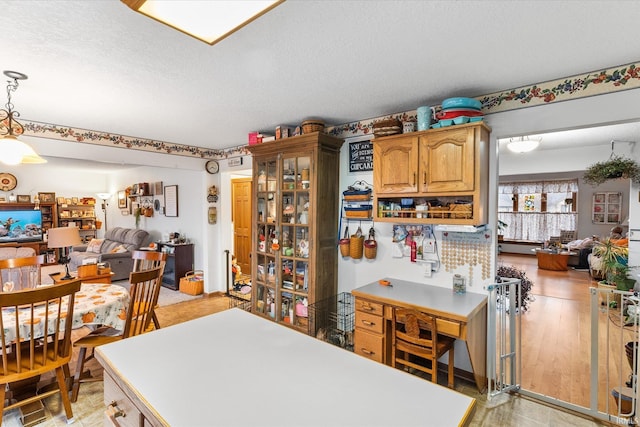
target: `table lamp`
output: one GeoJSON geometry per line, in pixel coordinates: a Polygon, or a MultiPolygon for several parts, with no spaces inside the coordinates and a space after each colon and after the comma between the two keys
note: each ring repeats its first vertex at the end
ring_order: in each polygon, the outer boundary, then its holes
{"type": "Polygon", "coordinates": [[[81,244],[79,229],[76,227],[60,227],[56,228],[51,228],[47,230],[48,239],[47,244],[48,248],[62,248],[63,255],[65,252],[64,248],[66,248],[66,256],[60,257],[59,263],[65,265],[66,271],[66,275],[60,280],[70,280],[74,278],[70,274],[68,264],[70,260],[69,255],[71,246],[81,244]]]}

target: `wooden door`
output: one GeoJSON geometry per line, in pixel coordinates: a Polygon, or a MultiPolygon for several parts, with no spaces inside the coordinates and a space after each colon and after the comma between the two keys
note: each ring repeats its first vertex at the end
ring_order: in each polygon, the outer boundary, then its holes
{"type": "Polygon", "coordinates": [[[251,231],[252,191],[251,187],[252,183],[252,178],[241,178],[232,180],[232,219],[234,227],[234,253],[243,274],[251,274],[251,262],[250,258],[251,248],[251,231]]]}
{"type": "Polygon", "coordinates": [[[473,191],[475,183],[475,141],[473,127],[464,129],[454,130],[427,135],[420,138],[420,191],[424,193],[441,193],[452,192],[473,191]]]}
{"type": "Polygon", "coordinates": [[[380,194],[391,193],[410,193],[418,191],[418,138],[415,136],[405,136],[407,135],[394,138],[385,139],[381,141],[374,140],[374,185],[376,193],[380,194]]]}

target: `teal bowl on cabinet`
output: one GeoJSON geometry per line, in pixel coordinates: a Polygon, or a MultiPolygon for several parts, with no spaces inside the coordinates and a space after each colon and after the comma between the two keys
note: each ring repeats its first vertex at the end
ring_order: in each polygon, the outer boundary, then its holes
{"type": "Polygon", "coordinates": [[[481,102],[477,100],[472,98],[460,97],[455,97],[453,98],[449,98],[445,99],[442,103],[442,109],[459,108],[470,108],[478,110],[482,108],[481,102]]]}

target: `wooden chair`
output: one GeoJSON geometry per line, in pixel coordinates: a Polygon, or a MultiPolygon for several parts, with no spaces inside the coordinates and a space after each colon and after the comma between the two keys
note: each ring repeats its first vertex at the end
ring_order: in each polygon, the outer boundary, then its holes
{"type": "Polygon", "coordinates": [[[392,335],[392,362],[394,367],[404,369],[412,368],[431,375],[431,381],[437,383],[437,360],[449,351],[448,372],[448,384],[449,388],[454,388],[454,338],[438,335],[435,318],[415,310],[396,308],[394,312],[392,335]]]}
{"type": "Polygon", "coordinates": [[[73,422],[73,414],[68,394],[65,372],[68,372],[68,364],[72,354],[71,344],[72,318],[76,292],[80,290],[81,280],[73,280],[54,286],[0,293],[0,306],[2,310],[13,310],[17,313],[19,309],[30,313],[30,318],[20,322],[20,327],[16,329],[14,324],[6,325],[0,315],[0,344],[2,355],[0,377],[0,402],[5,403],[7,384],[38,377],[44,373],[55,371],[58,387],[21,400],[7,405],[0,414],[0,425],[4,411],[32,403],[54,394],[60,392],[68,424],[73,422]],[[47,325],[47,336],[39,336],[37,325],[47,325]],[[43,315],[36,315],[33,309],[38,306],[44,306],[43,315]],[[12,336],[8,336],[10,330],[12,336]]]}
{"type": "Polygon", "coordinates": [[[45,255],[40,255],[31,257],[13,258],[0,260],[0,277],[2,282],[0,285],[0,290],[8,291],[12,291],[35,288],[41,284],[41,267],[45,262],[45,255]],[[6,284],[8,289],[4,289],[6,284]]]}
{"type": "MultiPolygon", "coordinates": [[[[166,263],[167,255],[166,253],[155,251],[135,251],[132,253],[133,265],[133,271],[136,272],[162,267],[162,272],[160,276],[160,283],[162,280],[162,274],[166,263]]],[[[160,329],[160,324],[154,310],[152,317],[153,324],[156,329],[160,329]]]]}
{"type": "Polygon", "coordinates": [[[130,299],[123,331],[119,331],[109,327],[100,328],[75,341],[72,346],[79,348],[77,362],[73,380],[71,401],[76,403],[78,395],[80,382],[102,380],[94,377],[83,378],[82,375],[85,363],[93,357],[95,347],[141,334],[150,330],[150,325],[153,313],[153,309],[157,303],[161,283],[162,266],[154,269],[130,273],[130,299]],[[90,350],[89,356],[86,354],[90,350]]]}

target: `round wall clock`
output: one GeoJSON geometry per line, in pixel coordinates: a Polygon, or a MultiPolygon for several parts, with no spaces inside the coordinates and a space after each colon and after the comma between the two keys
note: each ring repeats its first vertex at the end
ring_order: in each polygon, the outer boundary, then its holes
{"type": "Polygon", "coordinates": [[[217,161],[213,160],[208,160],[205,165],[205,168],[207,172],[211,174],[215,174],[219,172],[219,165],[217,161]]]}
{"type": "Polygon", "coordinates": [[[3,191],[10,191],[14,189],[17,185],[17,180],[15,176],[9,173],[0,173],[0,189],[3,191]]]}

